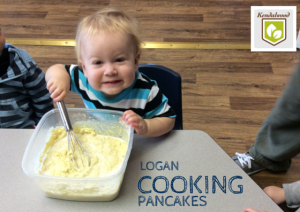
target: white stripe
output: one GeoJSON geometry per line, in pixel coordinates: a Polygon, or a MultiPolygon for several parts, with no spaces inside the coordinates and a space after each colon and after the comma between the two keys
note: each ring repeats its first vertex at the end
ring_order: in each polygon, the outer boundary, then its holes
{"type": "Polygon", "coordinates": [[[148,83],[149,82],[145,79],[143,77],[140,72],[137,79],[144,81],[148,83]]]}
{"type": "Polygon", "coordinates": [[[153,100],[157,95],[159,91],[159,89],[157,85],[156,85],[152,86],[152,87],[149,94],[148,99],[149,102],[153,100]]]}
{"type": "Polygon", "coordinates": [[[83,84],[81,80],[79,80],[79,86],[80,90],[85,91],[89,99],[100,102],[103,106],[107,106],[111,107],[124,109],[128,108],[145,109],[145,104],[146,106],[147,100],[145,99],[124,99],[118,102],[114,103],[110,103],[104,102],[98,99],[94,94],[94,93],[87,89],[83,84]]]}
{"type": "Polygon", "coordinates": [[[80,78],[79,80],[79,86],[80,90],[85,91],[87,94],[89,98],[89,99],[94,100],[98,100],[97,97],[92,93],[94,92],[89,91],[83,84],[80,78]]]}
{"type": "Polygon", "coordinates": [[[116,103],[114,103],[114,107],[115,106],[119,108],[132,108],[141,109],[145,109],[146,103],[147,105],[147,100],[145,99],[125,99],[127,100],[122,100],[116,103]]]}
{"type": "Polygon", "coordinates": [[[71,65],[70,66],[70,71],[69,69],[70,75],[72,75],[73,69],[76,67],[78,67],[78,65],[73,64],[71,65]]]}
{"type": "Polygon", "coordinates": [[[157,115],[156,113],[157,116],[162,114],[166,112],[170,109],[170,106],[166,103],[165,103],[164,107],[157,115]]]}

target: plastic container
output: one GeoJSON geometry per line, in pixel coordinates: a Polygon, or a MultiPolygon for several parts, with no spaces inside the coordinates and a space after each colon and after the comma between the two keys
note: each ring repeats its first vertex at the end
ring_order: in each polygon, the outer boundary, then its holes
{"type": "Polygon", "coordinates": [[[85,201],[110,201],[114,199],[118,196],[132,147],[133,133],[133,128],[124,123],[120,123],[119,119],[123,114],[122,112],[96,109],[79,109],[68,109],[70,119],[73,125],[83,125],[94,128],[96,132],[102,135],[107,135],[123,139],[128,143],[128,149],[122,165],[119,171],[112,175],[107,177],[91,178],[81,178],[50,176],[38,174],[39,160],[40,155],[44,148],[49,138],[49,129],[59,126],[63,126],[59,113],[57,109],[52,110],[45,114],[40,121],[30,139],[24,154],[22,162],[22,167],[25,174],[30,177],[33,178],[42,191],[49,197],[68,200],[85,201]]]}

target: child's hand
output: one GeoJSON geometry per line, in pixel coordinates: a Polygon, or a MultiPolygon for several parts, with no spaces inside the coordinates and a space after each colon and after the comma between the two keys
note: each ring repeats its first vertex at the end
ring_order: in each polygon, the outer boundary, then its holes
{"type": "Polygon", "coordinates": [[[142,117],[130,110],[126,110],[128,111],[125,111],[122,118],[120,118],[120,121],[125,121],[126,123],[127,124],[132,126],[137,133],[137,134],[142,135],[148,137],[155,137],[163,135],[170,131],[171,131],[174,126],[175,120],[175,118],[163,117],[157,117],[149,119],[143,119],[142,117]]]}
{"type": "Polygon", "coordinates": [[[47,84],[47,88],[54,102],[62,101],[65,97],[70,88],[70,77],[65,68],[64,65],[58,64],[51,66],[46,72],[45,77],[47,84]]]}
{"type": "Polygon", "coordinates": [[[146,121],[140,116],[135,113],[131,110],[126,110],[128,111],[125,111],[122,118],[126,123],[127,124],[132,126],[133,127],[137,134],[142,135],[146,134],[148,130],[148,126],[146,121]]]}
{"type": "MultiPolygon", "coordinates": [[[[260,212],[252,208],[246,208],[245,207],[244,212],[260,212]]],[[[264,210],[263,212],[268,212],[264,210]]]]}
{"type": "Polygon", "coordinates": [[[60,101],[64,99],[66,95],[68,90],[69,90],[69,86],[66,82],[61,80],[57,80],[54,78],[51,78],[47,84],[47,88],[50,94],[51,94],[51,98],[52,98],[54,102],[56,102],[60,101]]]}
{"type": "Polygon", "coordinates": [[[286,201],[284,190],[285,189],[274,186],[269,186],[265,188],[264,189],[264,190],[268,196],[270,196],[272,199],[276,204],[280,204],[286,201]]]}

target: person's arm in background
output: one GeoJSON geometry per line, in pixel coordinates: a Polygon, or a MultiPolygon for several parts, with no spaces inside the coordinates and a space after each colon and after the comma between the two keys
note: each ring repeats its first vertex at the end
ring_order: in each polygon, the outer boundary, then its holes
{"type": "MultiPolygon", "coordinates": [[[[285,189],[274,186],[269,186],[265,188],[264,189],[265,193],[277,204],[279,204],[285,201],[285,197],[284,190],[285,189]]],[[[246,208],[245,207],[244,212],[260,212],[252,208],[246,208]]],[[[264,210],[263,212],[268,212],[264,210]]]]}
{"type": "MultiPolygon", "coordinates": [[[[290,184],[283,184],[283,188],[278,187],[274,186],[269,186],[265,188],[264,189],[264,190],[269,197],[277,204],[280,204],[286,201],[288,207],[295,208],[299,207],[300,205],[300,181],[295,182],[290,184]]],[[[258,212],[258,211],[252,208],[246,208],[245,207],[244,212],[258,212]]],[[[297,210],[300,211],[300,209],[297,210]]]]}
{"type": "MultiPolygon", "coordinates": [[[[246,208],[245,207],[244,212],[260,212],[252,208],[246,208]]],[[[263,212],[268,212],[264,210],[263,212]]]]}
{"type": "Polygon", "coordinates": [[[264,189],[265,193],[268,194],[269,198],[270,196],[271,198],[276,204],[280,204],[286,201],[284,189],[282,188],[281,188],[274,186],[269,186],[265,188],[264,189]]]}
{"type": "MultiPolygon", "coordinates": [[[[259,211],[252,208],[246,208],[245,207],[244,212],[259,212],[259,211]]],[[[263,212],[268,212],[264,210],[263,212]]]]}
{"type": "Polygon", "coordinates": [[[37,124],[43,115],[49,111],[50,110],[54,108],[52,99],[51,98],[46,86],[45,76],[44,72],[37,66],[35,65],[31,67],[30,67],[29,71],[26,73],[22,81],[23,81],[23,85],[28,95],[30,96],[32,109],[34,113],[33,118],[36,123],[37,124]]]}

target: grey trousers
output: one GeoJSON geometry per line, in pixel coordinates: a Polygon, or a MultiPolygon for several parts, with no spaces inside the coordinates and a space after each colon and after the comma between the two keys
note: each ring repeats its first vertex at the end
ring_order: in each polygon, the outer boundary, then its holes
{"type": "Polygon", "coordinates": [[[288,169],[291,164],[291,158],[295,157],[300,151],[300,62],[291,77],[290,80],[281,96],[277,101],[274,107],[262,125],[255,139],[254,145],[250,147],[249,153],[257,163],[273,171],[283,171],[288,169]]]}

